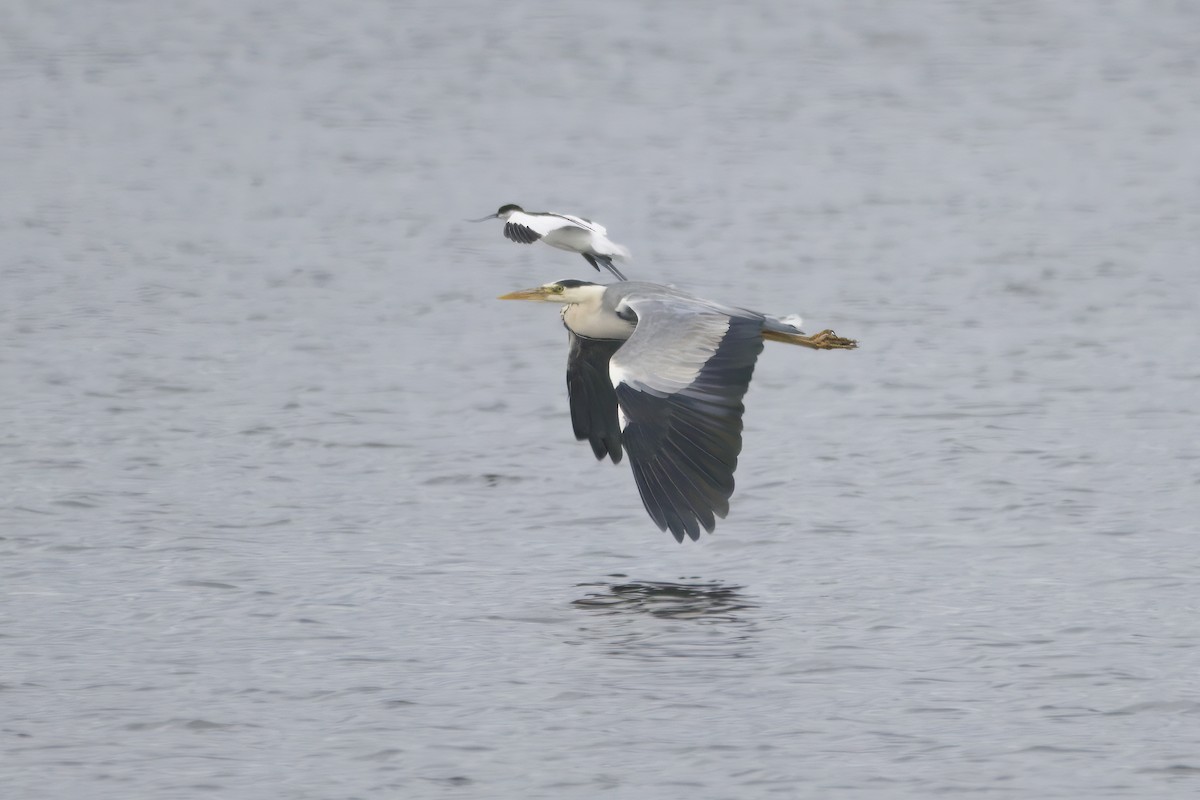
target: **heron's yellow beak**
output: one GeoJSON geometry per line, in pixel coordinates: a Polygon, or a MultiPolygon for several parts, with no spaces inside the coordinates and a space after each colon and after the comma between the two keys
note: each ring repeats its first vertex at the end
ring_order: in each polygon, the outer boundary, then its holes
{"type": "Polygon", "coordinates": [[[505,300],[526,300],[539,301],[547,299],[549,293],[543,286],[534,288],[515,291],[498,297],[498,299],[505,300]]]}

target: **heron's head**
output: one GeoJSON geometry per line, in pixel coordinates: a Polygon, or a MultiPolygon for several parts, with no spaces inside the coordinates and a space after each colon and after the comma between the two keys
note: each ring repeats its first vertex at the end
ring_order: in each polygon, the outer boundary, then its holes
{"type": "Polygon", "coordinates": [[[504,300],[527,300],[541,302],[550,302],[562,305],[583,303],[599,297],[606,289],[606,285],[576,280],[561,280],[530,289],[516,291],[503,295],[498,298],[504,300]]]}
{"type": "Polygon", "coordinates": [[[519,205],[513,204],[507,204],[500,207],[497,212],[478,219],[466,220],[470,222],[480,222],[492,219],[500,219],[507,220],[513,213],[520,212],[524,211],[519,205]]]}

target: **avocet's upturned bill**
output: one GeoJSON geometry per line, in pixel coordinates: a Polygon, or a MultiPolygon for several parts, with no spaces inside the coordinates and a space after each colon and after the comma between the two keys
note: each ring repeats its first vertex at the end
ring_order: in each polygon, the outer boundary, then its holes
{"type": "Polygon", "coordinates": [[[516,243],[531,244],[539,240],[555,248],[580,254],[599,272],[601,265],[620,280],[626,279],[613,263],[614,259],[621,261],[631,257],[627,248],[608,239],[605,227],[592,221],[576,216],[551,212],[528,212],[513,203],[501,207],[496,213],[470,222],[481,222],[497,218],[505,221],[504,235],[516,243]]]}
{"type": "Polygon", "coordinates": [[[797,318],[779,318],[698,298],[665,286],[641,282],[617,282],[606,286],[577,280],[564,280],[500,297],[564,304],[560,315],[569,333],[570,347],[567,374],[571,417],[576,438],[588,440],[597,459],[621,460],[623,447],[629,454],[631,467],[644,507],[660,529],[669,530],[678,541],[699,538],[701,528],[713,532],[716,517],[725,518],[734,486],[733,476],[742,444],[743,399],[765,339],[817,349],[854,349],[858,344],[827,330],[809,337],[799,330],[797,318]]]}

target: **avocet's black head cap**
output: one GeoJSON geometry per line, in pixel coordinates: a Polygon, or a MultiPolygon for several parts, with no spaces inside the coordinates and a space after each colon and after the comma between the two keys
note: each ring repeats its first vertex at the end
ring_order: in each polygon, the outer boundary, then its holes
{"type": "Polygon", "coordinates": [[[507,204],[500,207],[497,213],[497,217],[509,212],[523,212],[523,209],[519,205],[513,204],[507,204]]]}

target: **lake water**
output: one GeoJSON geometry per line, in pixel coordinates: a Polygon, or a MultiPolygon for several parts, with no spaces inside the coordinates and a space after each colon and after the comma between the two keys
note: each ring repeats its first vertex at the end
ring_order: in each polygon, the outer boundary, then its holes
{"type": "Polygon", "coordinates": [[[0,422],[0,781],[6,798],[662,798],[1195,797],[1200,790],[1200,4],[1145,1],[602,3],[59,2],[10,0],[0,12],[0,422]],[[853,353],[769,346],[747,397],[745,445],[730,517],[696,543],[677,544],[645,515],[626,465],[599,464],[571,435],[564,382],[566,339],[553,308],[494,301],[498,294],[560,278],[596,278],[580,257],[504,241],[498,224],[462,224],[510,202],[599,218],[635,254],[626,274],[831,328],[862,343],[853,353]]]}

